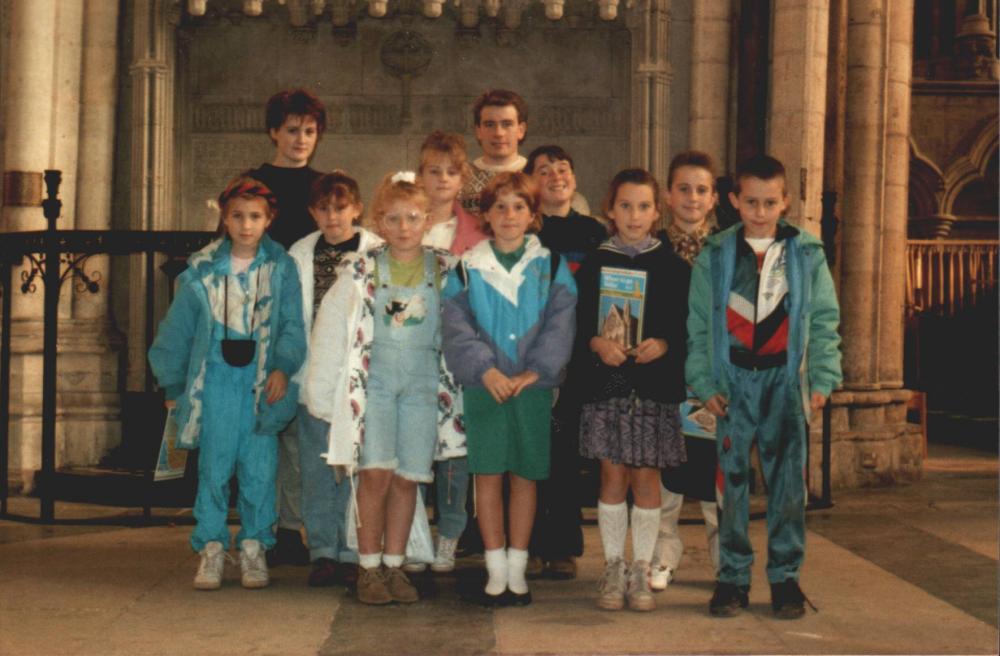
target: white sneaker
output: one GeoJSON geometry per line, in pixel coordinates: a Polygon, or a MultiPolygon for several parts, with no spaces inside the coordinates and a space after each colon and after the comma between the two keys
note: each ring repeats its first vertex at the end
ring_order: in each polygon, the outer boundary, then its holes
{"type": "Polygon", "coordinates": [[[224,570],[224,564],[227,555],[220,541],[209,541],[200,552],[200,563],[193,583],[196,590],[216,590],[220,588],[224,570]]]}
{"type": "Polygon", "coordinates": [[[650,581],[650,588],[654,591],[664,591],[672,581],[674,577],[674,570],[668,566],[658,565],[651,568],[650,581]]]}
{"type": "Polygon", "coordinates": [[[420,573],[425,571],[427,567],[426,563],[418,562],[406,562],[401,568],[404,572],[413,573],[420,573]]]}
{"type": "Polygon", "coordinates": [[[435,559],[431,566],[432,571],[440,573],[449,572],[453,571],[455,567],[455,554],[458,543],[458,539],[452,539],[443,537],[439,537],[436,552],[435,559]]]}
{"type": "Polygon", "coordinates": [[[259,541],[251,539],[242,540],[240,551],[240,563],[242,574],[241,584],[245,588],[263,588],[269,584],[269,575],[264,552],[259,541]]]}

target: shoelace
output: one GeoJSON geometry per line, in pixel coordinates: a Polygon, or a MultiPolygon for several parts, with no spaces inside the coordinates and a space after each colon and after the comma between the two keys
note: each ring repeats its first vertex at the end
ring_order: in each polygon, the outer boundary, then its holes
{"type": "Polygon", "coordinates": [[[445,560],[453,559],[457,545],[457,541],[443,539],[439,541],[438,548],[438,557],[445,560]]]}

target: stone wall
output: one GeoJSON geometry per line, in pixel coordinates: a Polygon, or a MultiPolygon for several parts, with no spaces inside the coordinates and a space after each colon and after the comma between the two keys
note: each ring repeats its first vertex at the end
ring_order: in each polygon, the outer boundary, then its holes
{"type": "Polygon", "coordinates": [[[529,103],[529,128],[522,154],[543,143],[560,143],[575,159],[580,190],[597,210],[607,182],[619,168],[629,165],[629,33],[621,24],[593,21],[579,28],[550,22],[531,12],[517,32],[498,35],[493,25],[481,25],[479,36],[457,35],[454,22],[446,19],[405,23],[400,19],[359,21],[356,35],[340,44],[331,36],[329,24],[295,30],[281,17],[234,21],[223,18],[185,19],[178,32],[177,135],[181,205],[176,228],[198,229],[215,224],[216,217],[205,210],[205,200],[215,197],[234,173],[272,158],[272,148],[263,128],[263,101],[278,89],[300,85],[315,91],[329,107],[328,129],[311,164],[318,169],[343,168],[359,179],[366,200],[384,173],[417,166],[421,140],[434,128],[461,132],[466,136],[471,159],[480,154],[472,132],[471,104],[477,95],[490,86],[517,89],[529,103]],[[412,47],[412,60],[426,60],[426,68],[408,80],[400,79],[382,62],[403,47],[412,47]]]}

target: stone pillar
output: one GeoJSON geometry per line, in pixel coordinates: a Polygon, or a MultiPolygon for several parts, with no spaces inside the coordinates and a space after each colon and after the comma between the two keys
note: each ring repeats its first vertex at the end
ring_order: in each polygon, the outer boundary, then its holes
{"type": "MultiPolygon", "coordinates": [[[[130,209],[132,230],[153,230],[174,229],[174,93],[176,29],[180,8],[169,0],[132,0],[131,4],[134,15],[133,44],[133,57],[129,72],[132,80],[132,135],[130,209]]],[[[146,376],[146,328],[145,324],[146,280],[143,257],[134,255],[130,267],[130,290],[128,344],[127,388],[134,391],[144,389],[146,376]]]]}
{"type": "Polygon", "coordinates": [[[829,0],[775,0],[773,7],[771,94],[767,151],[784,163],[790,204],[786,215],[789,220],[818,236],[820,231],[826,92],[829,0]]]}
{"type": "Polygon", "coordinates": [[[669,99],[671,80],[668,40],[670,17],[670,0],[642,0],[629,14],[627,24],[632,36],[631,153],[631,165],[644,167],[660,180],[665,179],[670,157],[670,126],[669,99]]]}
{"type": "Polygon", "coordinates": [[[730,3],[707,0],[693,0],[693,25],[691,63],[691,87],[689,129],[689,148],[705,151],[714,158],[721,174],[728,170],[729,93],[731,70],[730,48],[732,25],[732,8],[730,3]]]}
{"type": "Polygon", "coordinates": [[[834,483],[840,485],[878,484],[920,475],[922,448],[918,435],[907,432],[904,409],[911,392],[902,389],[904,262],[906,240],[909,109],[913,0],[849,0],[847,38],[847,90],[840,295],[845,381],[844,390],[833,395],[833,425],[835,433],[833,453],[834,483]]]}

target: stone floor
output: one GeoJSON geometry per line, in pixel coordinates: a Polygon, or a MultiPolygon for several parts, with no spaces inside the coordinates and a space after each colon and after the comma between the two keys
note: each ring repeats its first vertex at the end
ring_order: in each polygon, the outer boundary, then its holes
{"type": "MultiPolygon", "coordinates": [[[[364,607],[342,589],[315,589],[305,586],[306,568],[273,568],[271,588],[255,592],[239,588],[237,567],[230,567],[223,590],[212,593],[195,592],[190,585],[198,560],[187,548],[188,525],[137,528],[82,525],[46,526],[0,521],[0,654],[130,654],[282,654],[657,654],[724,653],[825,654],[998,653],[998,486],[996,454],[953,447],[935,447],[928,461],[924,481],[909,486],[838,493],[832,510],[810,512],[803,588],[819,610],[798,621],[778,621],[771,616],[767,586],[760,582],[752,591],[749,611],[733,619],[713,619],[706,611],[713,584],[701,525],[681,526],[688,549],[675,583],[658,597],[658,608],[650,613],[600,611],[592,603],[602,563],[596,526],[586,527],[586,555],[580,559],[580,577],[572,582],[533,581],[534,604],[526,608],[486,610],[459,601],[456,589],[463,576],[428,576],[420,583],[426,598],[414,606],[364,607]]],[[[91,517],[116,510],[58,504],[58,517],[91,517]]],[[[759,554],[765,547],[764,522],[752,522],[752,539],[759,554]]],[[[12,499],[14,513],[37,512],[34,499],[12,499]]],[[[763,558],[754,567],[755,581],[764,582],[763,558]]],[[[694,504],[685,508],[685,517],[695,518],[699,512],[694,504]]],[[[474,565],[466,563],[465,576],[475,575],[474,565]]]]}

